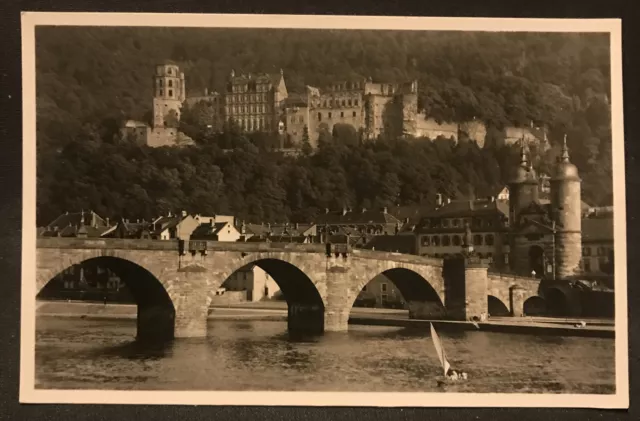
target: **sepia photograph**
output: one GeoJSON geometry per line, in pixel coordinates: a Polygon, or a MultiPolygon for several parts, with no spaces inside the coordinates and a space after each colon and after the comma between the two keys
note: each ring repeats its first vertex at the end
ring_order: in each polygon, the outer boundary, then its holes
{"type": "Polygon", "coordinates": [[[628,407],[626,233],[620,20],[365,17],[273,15],[209,15],[24,12],[22,16],[23,80],[23,233],[20,401],[26,403],[129,403],[218,405],[628,407]]]}

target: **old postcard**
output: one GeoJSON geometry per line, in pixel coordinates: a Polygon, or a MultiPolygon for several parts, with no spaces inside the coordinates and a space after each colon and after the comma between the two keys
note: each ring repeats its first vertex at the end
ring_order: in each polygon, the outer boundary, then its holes
{"type": "Polygon", "coordinates": [[[386,17],[68,13],[26,13],[22,14],[24,130],[24,202],[20,401],[27,403],[513,407],[628,407],[625,204],[620,20],[475,19],[386,17]]]}

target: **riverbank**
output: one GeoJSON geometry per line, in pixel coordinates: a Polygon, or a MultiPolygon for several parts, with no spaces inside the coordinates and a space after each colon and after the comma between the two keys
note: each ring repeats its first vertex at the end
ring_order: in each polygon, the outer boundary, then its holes
{"type": "MultiPolygon", "coordinates": [[[[420,320],[409,319],[407,310],[365,308],[353,307],[348,323],[354,325],[387,326],[427,329],[432,322],[440,331],[470,331],[477,330],[508,333],[611,338],[615,338],[615,329],[613,320],[601,319],[581,319],[530,317],[515,318],[505,317],[495,317],[485,322],[481,322],[476,325],[464,321],[420,320]],[[585,327],[574,327],[583,320],[587,323],[585,327]]],[[[133,304],[110,304],[79,302],[50,301],[37,303],[37,315],[47,317],[61,317],[95,319],[137,319],[137,306],[133,304]]],[[[246,320],[287,321],[287,302],[274,301],[272,302],[242,303],[225,306],[212,306],[207,319],[215,320],[246,320]]]]}

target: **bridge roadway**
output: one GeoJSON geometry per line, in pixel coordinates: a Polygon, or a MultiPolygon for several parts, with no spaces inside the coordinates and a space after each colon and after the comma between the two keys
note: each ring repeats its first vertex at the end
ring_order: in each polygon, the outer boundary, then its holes
{"type": "Polygon", "coordinates": [[[487,314],[489,295],[500,302],[515,316],[522,316],[526,299],[540,295],[540,282],[535,279],[489,274],[486,262],[457,259],[441,259],[396,253],[364,250],[341,250],[337,244],[327,253],[326,245],[282,243],[112,239],[66,238],[38,238],[36,249],[36,283],[38,292],[52,279],[70,267],[81,263],[110,268],[127,284],[138,304],[137,329],[139,338],[205,337],[207,312],[215,291],[236,271],[250,264],[255,264],[267,272],[279,286],[288,303],[288,326],[291,331],[317,332],[346,330],[351,307],[362,288],[374,277],[383,274],[395,284],[409,305],[409,317],[416,319],[439,319],[466,320],[487,314]]]}

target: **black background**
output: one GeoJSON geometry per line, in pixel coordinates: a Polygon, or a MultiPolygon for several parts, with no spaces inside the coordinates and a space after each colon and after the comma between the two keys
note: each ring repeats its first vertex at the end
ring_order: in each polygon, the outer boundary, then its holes
{"type": "Polygon", "coordinates": [[[637,242],[638,189],[640,182],[636,161],[639,154],[639,129],[640,113],[638,97],[640,92],[640,2],[633,0],[470,0],[414,0],[410,2],[387,0],[322,1],[314,5],[298,0],[261,1],[255,0],[212,1],[194,0],[171,1],[161,0],[71,1],[22,1],[0,0],[0,38],[2,46],[0,60],[0,329],[0,420],[222,420],[248,419],[295,420],[363,419],[368,420],[534,420],[640,420],[640,388],[635,374],[639,373],[640,328],[638,259],[634,259],[637,242]],[[471,409],[457,408],[319,408],[297,407],[222,407],[115,405],[20,405],[18,399],[19,373],[21,229],[22,120],[21,111],[21,52],[20,11],[135,12],[185,13],[241,13],[351,15],[572,18],[622,18],[624,82],[624,107],[627,214],[630,388],[631,405],[629,410],[502,408],[471,409]]]}

